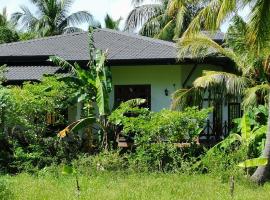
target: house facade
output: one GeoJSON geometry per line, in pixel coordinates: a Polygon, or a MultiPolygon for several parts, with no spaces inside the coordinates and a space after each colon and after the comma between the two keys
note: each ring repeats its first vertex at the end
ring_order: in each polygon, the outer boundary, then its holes
{"type": "MultiPolygon", "coordinates": [[[[171,102],[171,94],[178,89],[191,87],[194,80],[201,75],[203,70],[231,70],[232,66],[232,62],[226,58],[222,57],[210,57],[202,61],[187,58],[181,61],[177,60],[177,47],[175,43],[145,37],[106,29],[96,29],[94,32],[94,44],[96,48],[107,52],[108,56],[107,63],[112,72],[113,90],[110,97],[110,104],[112,108],[118,105],[122,102],[134,98],[143,98],[147,99],[147,106],[153,111],[158,111],[165,108],[170,108],[171,102]]],[[[0,65],[7,64],[7,84],[20,84],[25,81],[39,81],[46,74],[51,74],[64,73],[63,69],[47,60],[50,56],[55,55],[59,56],[70,62],[77,62],[82,66],[87,65],[89,57],[89,38],[87,32],[82,32],[38,39],[27,41],[0,45],[0,65]]],[[[215,134],[220,131],[226,133],[228,125],[233,118],[239,117],[240,113],[240,106],[239,102],[219,102],[214,105],[211,104],[211,97],[204,99],[204,107],[215,106],[214,112],[209,117],[209,121],[204,133],[208,134],[215,134]]],[[[78,118],[80,114],[80,110],[78,106],[71,109],[70,114],[70,120],[78,118]]],[[[223,42],[223,34],[219,33],[212,38],[218,42],[223,42]]]]}

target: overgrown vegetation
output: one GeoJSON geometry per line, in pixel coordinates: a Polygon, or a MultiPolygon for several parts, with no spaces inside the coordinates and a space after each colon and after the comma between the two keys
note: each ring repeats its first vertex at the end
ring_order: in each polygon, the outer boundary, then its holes
{"type": "MultiPolygon", "coordinates": [[[[241,6],[251,3],[251,17],[247,22],[235,15],[228,31],[225,45],[220,45],[200,32],[201,29],[216,31],[224,20],[239,8],[236,1],[188,1],[171,1],[162,1],[162,5],[137,7],[130,23],[134,27],[145,20],[141,33],[165,39],[178,39],[181,34],[179,57],[184,59],[186,54],[202,58],[212,55],[224,55],[234,62],[237,73],[206,71],[194,83],[192,88],[178,90],[174,96],[173,110],[162,110],[158,112],[152,112],[144,107],[145,99],[134,99],[123,103],[112,111],[109,105],[109,96],[112,89],[110,71],[106,64],[106,53],[94,48],[92,34],[90,38],[90,60],[88,66],[83,67],[76,63],[69,63],[59,57],[50,57],[53,62],[69,71],[68,77],[45,77],[40,83],[25,83],[21,86],[0,87],[0,172],[4,174],[23,173],[14,178],[6,176],[0,179],[0,199],[12,199],[29,198],[28,194],[42,199],[51,198],[74,198],[75,182],[72,176],[64,177],[61,171],[76,177],[76,198],[85,199],[94,194],[96,199],[105,198],[150,198],[179,199],[179,195],[186,199],[187,192],[191,191],[190,198],[195,199],[209,198],[208,193],[212,193],[214,199],[249,198],[268,198],[263,194],[245,193],[243,188],[255,188],[255,185],[245,183],[240,191],[235,188],[235,180],[242,181],[244,176],[250,176],[254,171],[253,180],[261,184],[265,182],[269,174],[270,129],[267,133],[267,124],[270,120],[266,104],[269,103],[269,28],[268,24],[270,5],[267,1],[241,1],[241,6]],[[244,116],[240,119],[236,119],[234,128],[227,138],[212,147],[207,147],[199,143],[200,135],[205,127],[205,122],[212,109],[201,109],[187,105],[202,105],[202,101],[207,93],[214,95],[211,103],[227,100],[243,98],[244,116]],[[75,105],[82,114],[76,122],[68,121],[67,113],[70,107],[75,105]],[[51,186],[52,195],[39,192],[45,187],[33,187],[38,181],[51,186]],[[198,187],[194,196],[194,187],[183,186],[184,193],[178,190],[185,182],[192,183],[198,187]],[[127,145],[125,149],[116,147],[120,137],[124,138],[127,145]],[[112,194],[97,193],[95,187],[107,190],[113,186],[112,194]],[[219,180],[225,184],[230,180],[231,197],[219,180]],[[147,8],[151,13],[142,17],[141,9],[147,8]],[[118,193],[120,185],[125,189],[124,194],[118,193]],[[128,180],[128,185],[119,184],[119,181],[128,180]],[[117,182],[118,187],[114,186],[108,179],[117,182]],[[214,179],[204,176],[204,172],[210,174],[214,179]],[[32,189],[25,194],[25,186],[32,189]],[[140,191],[139,195],[133,190],[137,187],[140,191]],[[160,172],[172,173],[166,175],[160,172]],[[123,178],[124,174],[131,174],[123,178]],[[26,172],[35,176],[24,174],[26,172]],[[198,183],[207,187],[201,187],[198,183]],[[150,196],[145,192],[151,192],[150,196]],[[83,109],[78,108],[81,104],[83,109]]],[[[20,36],[23,38],[53,35],[71,31],[80,31],[76,28],[67,26],[70,18],[77,22],[93,20],[88,12],[81,12],[67,17],[67,10],[70,4],[65,1],[63,5],[58,0],[52,1],[33,1],[39,9],[41,18],[35,18],[27,8],[23,8],[23,12],[12,15],[15,21],[23,21],[25,26],[33,32],[20,36]],[[49,23],[51,21],[63,23],[57,24],[49,23]],[[47,16],[45,21],[42,16],[47,16]]],[[[9,32],[9,23],[4,12],[0,19],[3,42],[10,42],[18,40],[18,35],[14,32],[9,32]]],[[[113,28],[118,28],[119,22],[108,19],[113,28]]],[[[5,81],[1,70],[0,82],[5,81]]],[[[260,187],[259,191],[265,191],[260,187]]],[[[133,1],[139,3],[144,1],[133,1]]]]}
{"type": "Polygon", "coordinates": [[[36,167],[41,168],[65,157],[63,152],[61,156],[61,148],[55,136],[60,129],[67,123],[67,111],[70,98],[74,92],[74,90],[63,82],[58,81],[55,77],[45,77],[41,83],[26,83],[21,87],[17,86],[6,88],[1,88],[0,92],[1,104],[1,157],[0,162],[1,169],[13,172],[24,170],[32,170],[36,167]]]}

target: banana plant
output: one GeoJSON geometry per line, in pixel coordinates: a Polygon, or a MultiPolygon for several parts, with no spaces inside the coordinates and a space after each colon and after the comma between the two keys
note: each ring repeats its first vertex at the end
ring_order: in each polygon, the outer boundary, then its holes
{"type": "Polygon", "coordinates": [[[86,118],[78,120],[67,126],[64,130],[60,131],[58,135],[62,138],[66,137],[70,132],[76,132],[81,129],[90,127],[94,124],[96,124],[101,128],[102,136],[102,147],[108,148],[108,135],[109,129],[107,117],[110,113],[109,102],[109,95],[111,91],[112,86],[111,81],[111,74],[109,68],[105,65],[106,61],[106,51],[105,53],[100,50],[97,50],[93,44],[93,30],[90,30],[89,42],[89,51],[90,59],[87,67],[85,68],[81,67],[78,63],[71,64],[60,57],[54,56],[49,59],[58,66],[60,66],[65,69],[68,69],[71,75],[70,76],[59,78],[63,81],[74,84],[78,89],[76,96],[76,101],[84,103],[87,111],[86,118]],[[97,112],[95,106],[97,106],[97,112]]]}
{"type": "Polygon", "coordinates": [[[233,144],[236,142],[238,142],[242,145],[244,145],[248,147],[256,138],[261,137],[265,134],[267,130],[267,126],[261,126],[260,128],[252,130],[251,127],[249,116],[246,114],[245,113],[241,119],[240,125],[241,129],[241,130],[240,134],[235,133],[231,133],[228,137],[210,149],[209,151],[214,151],[221,148],[224,149],[228,148],[233,144]]]}
{"type": "MultiPolygon", "coordinates": [[[[252,143],[257,139],[255,138],[260,138],[264,136],[265,135],[267,130],[267,126],[261,126],[260,128],[254,129],[252,130],[249,116],[246,114],[244,114],[240,121],[241,133],[239,134],[235,133],[231,133],[227,138],[216,145],[210,149],[210,150],[206,153],[210,155],[212,153],[216,152],[221,149],[227,149],[232,147],[232,145],[238,142],[240,145],[249,148],[252,143]]],[[[238,164],[239,167],[247,168],[252,167],[259,166],[263,166],[267,164],[268,160],[265,158],[259,157],[261,158],[256,158],[247,160],[238,164]]]]}
{"type": "Polygon", "coordinates": [[[256,167],[263,166],[267,165],[268,161],[268,159],[266,158],[260,157],[262,158],[259,158],[249,159],[245,161],[238,164],[239,167],[245,168],[256,167]]]}

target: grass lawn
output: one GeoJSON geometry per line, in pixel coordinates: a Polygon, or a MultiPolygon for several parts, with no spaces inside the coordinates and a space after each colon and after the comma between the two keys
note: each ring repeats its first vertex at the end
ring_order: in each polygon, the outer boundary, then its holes
{"type": "MultiPolygon", "coordinates": [[[[229,183],[223,183],[218,179],[205,175],[196,175],[192,176],[172,174],[133,174],[127,175],[116,173],[102,173],[104,174],[95,175],[87,177],[83,176],[79,177],[79,181],[81,185],[80,199],[103,200],[134,200],[144,200],[163,199],[176,200],[183,199],[188,200],[215,199],[230,199],[229,187],[229,183]]],[[[14,195],[12,199],[19,200],[58,200],[79,199],[76,195],[76,183],[74,178],[72,177],[61,176],[57,178],[47,175],[37,177],[24,174],[13,177],[4,177],[7,181],[14,195]]],[[[257,187],[250,183],[242,183],[236,182],[235,195],[235,199],[241,199],[245,200],[250,199],[270,199],[270,184],[268,184],[263,187],[257,187]]]]}

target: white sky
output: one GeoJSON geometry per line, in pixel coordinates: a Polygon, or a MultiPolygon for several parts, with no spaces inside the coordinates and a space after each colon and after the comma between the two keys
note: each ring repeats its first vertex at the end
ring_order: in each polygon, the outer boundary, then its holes
{"type": "MultiPolygon", "coordinates": [[[[123,17],[125,19],[132,8],[131,0],[74,0],[74,2],[71,8],[70,13],[75,12],[81,10],[85,10],[90,12],[99,22],[103,23],[106,13],[110,14],[113,18],[118,19],[119,17],[123,17]]],[[[2,11],[3,7],[7,7],[7,10],[9,15],[15,12],[20,10],[19,6],[23,5],[26,6],[30,8],[35,8],[30,5],[32,5],[29,0],[0,0],[0,8],[2,11]]],[[[121,22],[124,23],[124,20],[121,22]]]]}
{"type": "MultiPolygon", "coordinates": [[[[114,19],[118,19],[118,18],[123,16],[124,20],[122,20],[122,26],[128,14],[132,9],[133,7],[131,3],[131,0],[74,0],[74,1],[73,5],[71,9],[71,13],[74,12],[81,10],[86,10],[90,12],[95,18],[97,20],[102,23],[103,23],[106,13],[110,14],[114,19]]],[[[7,7],[7,10],[9,15],[15,12],[20,10],[19,6],[23,5],[33,9],[29,0],[0,0],[0,9],[1,11],[3,7],[7,7]]],[[[222,26],[222,31],[225,31],[228,25],[226,24],[222,26]]],[[[242,12],[243,16],[248,11],[247,9],[242,12]]],[[[149,2],[152,0],[148,0],[149,2]]]]}

